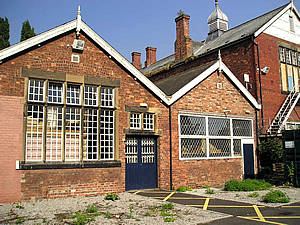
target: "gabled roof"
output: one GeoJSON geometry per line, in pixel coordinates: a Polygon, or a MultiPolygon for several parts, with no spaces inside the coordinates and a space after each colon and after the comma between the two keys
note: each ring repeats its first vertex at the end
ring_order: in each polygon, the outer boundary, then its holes
{"type": "Polygon", "coordinates": [[[30,48],[38,45],[46,41],[63,34],[76,29],[77,32],[83,32],[102,48],[119,63],[125,68],[138,80],[142,83],[148,88],[158,97],[166,104],[168,104],[169,100],[165,94],[155,85],[146,77],[129,62],[119,53],[101,37],[86,24],[82,21],[80,15],[79,15],[76,20],[66,23],[62,25],[40,34],[31,38],[9,47],[0,51],[0,61],[30,48]]]}
{"type": "MultiPolygon", "coordinates": [[[[221,48],[226,45],[233,43],[251,36],[256,37],[258,36],[271,25],[281,16],[288,10],[293,10],[298,17],[300,18],[299,12],[292,1],[289,3],[284,5],[265,14],[246,22],[231,29],[225,32],[219,37],[211,41],[205,42],[197,42],[202,44],[198,45],[193,40],[193,49],[192,53],[194,56],[203,55],[207,53],[221,48]]],[[[175,59],[174,55],[170,56],[160,60],[146,68],[141,70],[142,73],[147,74],[152,72],[159,71],[162,67],[168,65],[166,64],[174,63],[175,59]]]]}
{"type": "Polygon", "coordinates": [[[229,69],[222,61],[221,59],[215,61],[199,67],[189,70],[155,82],[155,83],[166,95],[170,96],[170,100],[169,104],[171,105],[182,97],[204,80],[218,70],[223,72],[228,78],[240,91],[240,93],[256,108],[260,110],[261,106],[251,94],[244,86],[229,69]]]}

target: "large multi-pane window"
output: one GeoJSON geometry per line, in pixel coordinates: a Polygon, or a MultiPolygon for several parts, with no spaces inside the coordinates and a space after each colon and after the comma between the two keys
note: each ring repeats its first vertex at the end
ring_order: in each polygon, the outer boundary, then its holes
{"type": "Polygon", "coordinates": [[[242,157],[242,139],[249,138],[253,139],[252,124],[252,120],[246,119],[223,118],[194,115],[179,115],[179,125],[180,129],[179,131],[180,137],[180,159],[193,159],[216,158],[221,158],[242,157]]]}
{"type": "Polygon", "coordinates": [[[30,79],[28,85],[26,144],[25,161],[53,161],[60,162],[64,161],[97,160],[114,160],[114,89],[107,87],[101,87],[94,85],[85,85],[34,79],[30,79]]]}
{"type": "Polygon", "coordinates": [[[295,91],[299,91],[299,84],[300,75],[299,77],[300,71],[300,52],[286,48],[282,47],[279,47],[279,56],[281,72],[281,81],[282,91],[289,92],[295,90],[295,91]]]}

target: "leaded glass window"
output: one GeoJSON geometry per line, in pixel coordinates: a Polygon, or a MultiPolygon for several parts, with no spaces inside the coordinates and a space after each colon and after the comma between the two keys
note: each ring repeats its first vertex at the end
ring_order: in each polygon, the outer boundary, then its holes
{"type": "Polygon", "coordinates": [[[219,118],[208,118],[208,125],[209,135],[212,136],[230,136],[230,121],[229,119],[219,118]]]}
{"type": "Polygon", "coordinates": [[[248,137],[252,137],[252,124],[251,120],[235,119],[232,120],[233,130],[233,135],[235,136],[248,137]]]}

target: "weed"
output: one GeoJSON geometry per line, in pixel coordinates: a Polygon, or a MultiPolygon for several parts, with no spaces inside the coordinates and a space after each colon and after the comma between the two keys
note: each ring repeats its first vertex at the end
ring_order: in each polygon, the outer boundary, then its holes
{"type": "Polygon", "coordinates": [[[151,206],[151,210],[154,211],[155,211],[159,208],[156,206],[151,206]]]}
{"type": "Polygon", "coordinates": [[[250,191],[265,190],[270,188],[271,186],[271,184],[267,182],[253,179],[247,179],[243,181],[234,180],[234,179],[227,182],[226,181],[225,187],[225,191],[250,191]]]}
{"type": "Polygon", "coordinates": [[[152,215],[148,212],[146,212],[144,216],[150,216],[152,215]]]}
{"type": "Polygon", "coordinates": [[[164,222],[174,222],[175,220],[175,218],[171,217],[165,217],[164,220],[164,222]]]}
{"type": "Polygon", "coordinates": [[[95,205],[90,205],[87,209],[88,214],[89,213],[93,213],[97,212],[97,209],[95,205]]]}
{"type": "Polygon", "coordinates": [[[119,196],[116,194],[108,194],[105,196],[105,200],[110,200],[114,201],[119,199],[119,196]]]}
{"type": "Polygon", "coordinates": [[[137,221],[142,221],[138,218],[134,219],[137,221]]]}
{"type": "Polygon", "coordinates": [[[129,215],[130,220],[132,218],[133,210],[133,206],[130,206],[129,209],[130,210],[129,215]]]}
{"type": "Polygon", "coordinates": [[[84,225],[88,222],[88,218],[89,219],[87,214],[83,213],[82,213],[79,211],[77,211],[75,216],[76,220],[74,223],[74,225],[84,225]]]}
{"type": "Polygon", "coordinates": [[[176,191],[181,192],[191,191],[192,189],[189,187],[183,186],[181,186],[177,188],[176,191]]]}
{"type": "Polygon", "coordinates": [[[248,197],[255,198],[259,196],[259,193],[255,192],[253,193],[248,195],[248,197]]]}
{"type": "Polygon", "coordinates": [[[139,204],[139,202],[136,202],[136,206],[140,205],[139,204]]]}
{"type": "Polygon", "coordinates": [[[207,194],[215,194],[215,191],[212,189],[211,189],[208,187],[205,192],[207,194]]]}
{"type": "Polygon", "coordinates": [[[240,197],[240,195],[238,194],[236,194],[235,197],[240,197]]]}
{"type": "Polygon", "coordinates": [[[162,207],[163,210],[170,210],[174,209],[174,207],[172,203],[165,203],[167,204],[163,204],[162,207]]]}
{"type": "Polygon", "coordinates": [[[262,197],[263,201],[267,203],[288,203],[290,200],[289,196],[285,193],[278,190],[273,190],[271,191],[262,197]]]}
{"type": "Polygon", "coordinates": [[[16,220],[16,224],[21,224],[25,221],[25,217],[18,217],[16,220]]]}
{"type": "Polygon", "coordinates": [[[23,209],[25,207],[23,206],[22,206],[20,202],[16,202],[13,204],[15,207],[16,208],[23,209]]]}
{"type": "Polygon", "coordinates": [[[46,223],[47,222],[47,218],[43,218],[42,221],[42,223],[46,223]]]}
{"type": "Polygon", "coordinates": [[[112,214],[107,211],[105,215],[105,218],[110,219],[112,218],[112,214]]]}

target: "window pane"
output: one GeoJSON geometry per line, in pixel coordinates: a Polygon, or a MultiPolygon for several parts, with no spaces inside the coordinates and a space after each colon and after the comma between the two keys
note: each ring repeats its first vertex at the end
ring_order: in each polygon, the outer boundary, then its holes
{"type": "Polygon", "coordinates": [[[98,98],[97,87],[95,86],[85,86],[84,89],[84,104],[88,106],[98,106],[98,102],[97,104],[98,98]]]}
{"type": "Polygon", "coordinates": [[[28,101],[43,102],[44,100],[44,81],[40,80],[29,80],[28,97],[28,101]]]}
{"type": "Polygon", "coordinates": [[[137,138],[132,137],[128,137],[126,138],[125,149],[125,153],[126,163],[138,163],[138,142],[137,138]]]}
{"type": "Polygon", "coordinates": [[[280,60],[281,62],[285,62],[285,52],[284,48],[280,47],[279,48],[280,56],[280,60]]]}
{"type": "Polygon", "coordinates": [[[205,135],[206,132],[205,117],[187,116],[180,115],[180,125],[181,135],[205,135]]]}
{"type": "Polygon", "coordinates": [[[233,127],[233,135],[235,136],[252,137],[252,124],[250,120],[233,119],[232,121],[233,127]]]}
{"type": "Polygon", "coordinates": [[[67,107],[66,110],[66,117],[65,122],[66,120],[65,131],[65,160],[70,161],[80,160],[80,144],[81,132],[80,134],[81,126],[80,109],[78,108],[71,108],[67,107]]]}
{"type": "Polygon", "coordinates": [[[63,87],[62,83],[55,83],[49,82],[48,87],[48,102],[51,103],[62,103],[63,95],[63,87]]]}
{"type": "Polygon", "coordinates": [[[237,139],[233,140],[233,148],[234,156],[240,156],[242,155],[241,144],[241,139],[237,139]]]}
{"type": "Polygon", "coordinates": [[[101,120],[100,127],[100,138],[101,142],[100,146],[101,146],[100,152],[101,156],[100,155],[101,159],[114,159],[114,111],[110,110],[102,110],[100,120],[101,120]]]}
{"type": "Polygon", "coordinates": [[[204,139],[189,139],[181,138],[181,158],[198,158],[207,157],[206,150],[206,140],[204,139]]]}
{"type": "Polygon", "coordinates": [[[66,100],[67,104],[76,104],[76,105],[80,104],[80,87],[81,86],[77,85],[68,84],[67,87],[67,93],[66,93],[67,95],[66,100]]]}
{"type": "Polygon", "coordinates": [[[141,129],[141,114],[139,113],[131,113],[130,116],[130,129],[141,129]]]}
{"type": "Polygon", "coordinates": [[[154,130],[154,114],[145,113],[144,115],[143,122],[144,130],[154,130]]]}
{"type": "Polygon", "coordinates": [[[229,119],[219,118],[208,118],[208,123],[209,135],[214,136],[230,136],[230,121],[229,119]]]}
{"type": "Polygon", "coordinates": [[[44,116],[43,110],[43,106],[35,105],[28,105],[27,110],[27,116],[26,121],[27,119],[26,138],[26,160],[29,161],[42,161],[43,143],[43,114],[44,116]]]}
{"type": "Polygon", "coordinates": [[[286,50],[286,62],[289,64],[291,64],[291,51],[287,49],[286,50]]]}
{"type": "Polygon", "coordinates": [[[62,107],[48,107],[47,110],[47,126],[46,147],[46,160],[49,161],[61,161],[62,159],[62,107]]]}
{"type": "Polygon", "coordinates": [[[297,53],[293,51],[292,54],[292,64],[297,66],[297,53]]]}
{"type": "Polygon", "coordinates": [[[97,127],[98,115],[97,116],[98,110],[96,109],[84,109],[84,119],[83,144],[83,155],[85,160],[97,160],[98,158],[98,131],[97,127]]]}
{"type": "Polygon", "coordinates": [[[114,107],[114,90],[111,88],[103,88],[102,86],[101,91],[101,106],[106,107],[114,107]]]}
{"type": "Polygon", "coordinates": [[[227,139],[210,139],[209,142],[209,156],[212,157],[227,157],[231,156],[231,140],[227,139]]]}

